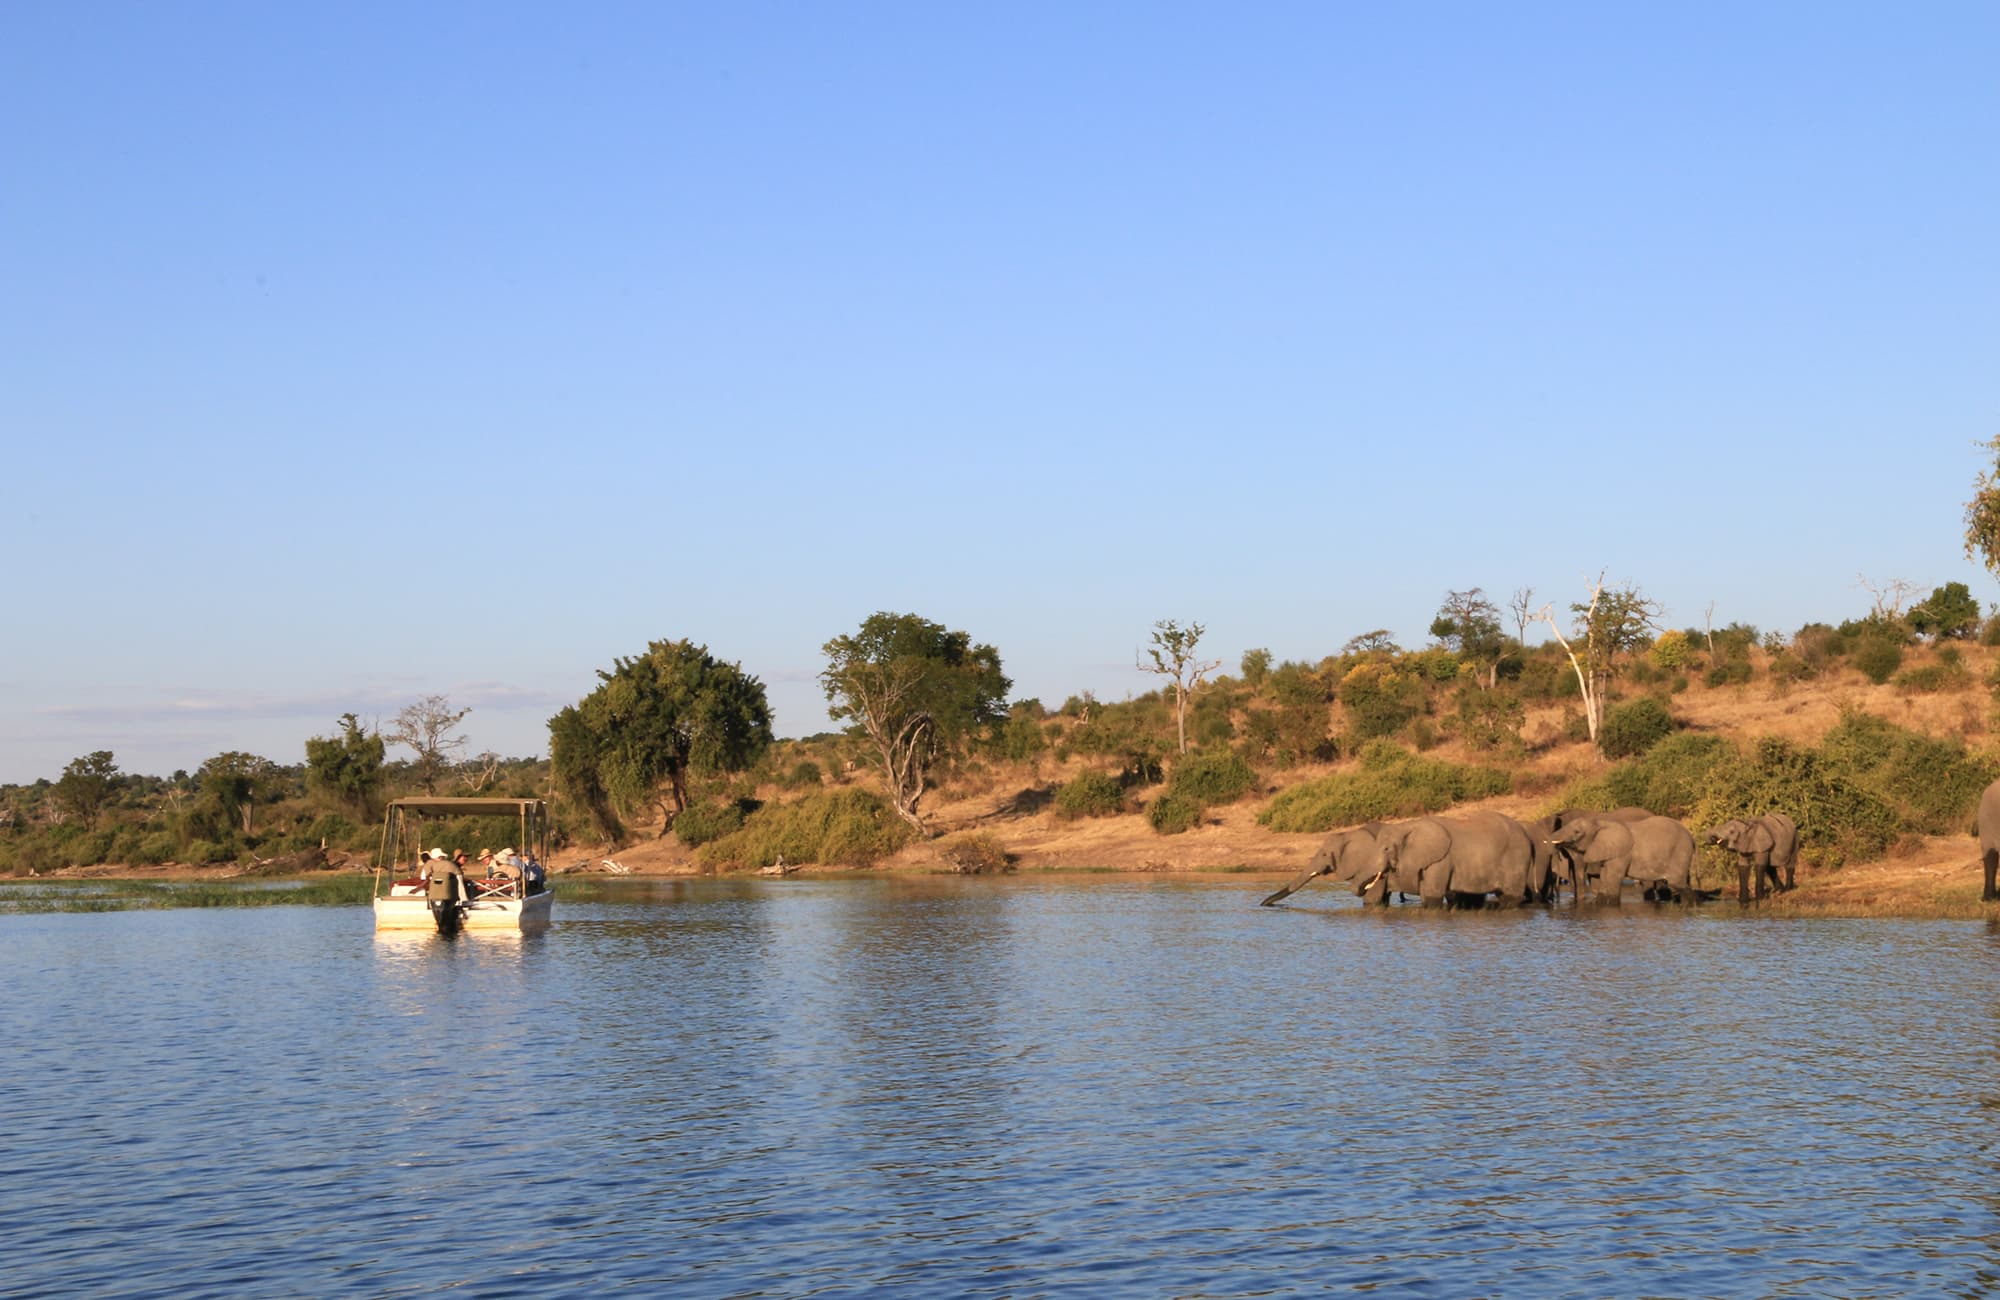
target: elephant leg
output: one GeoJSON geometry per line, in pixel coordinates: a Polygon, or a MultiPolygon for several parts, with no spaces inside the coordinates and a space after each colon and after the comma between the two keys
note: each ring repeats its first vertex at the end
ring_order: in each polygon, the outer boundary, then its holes
{"type": "Polygon", "coordinates": [[[1362,895],[1364,905],[1377,905],[1386,906],[1388,901],[1388,890],[1386,885],[1378,879],[1375,883],[1367,888],[1362,895]]]}
{"type": "Polygon", "coordinates": [[[1739,892],[1739,903],[1747,905],[1751,901],[1749,876],[1751,868],[1747,860],[1740,860],[1738,868],[1739,892]]]}
{"type": "Polygon", "coordinates": [[[2000,889],[1996,889],[1996,875],[2000,875],[2000,849],[1986,849],[1982,856],[1984,883],[1981,901],[1991,901],[2000,900],[2000,889]]]}

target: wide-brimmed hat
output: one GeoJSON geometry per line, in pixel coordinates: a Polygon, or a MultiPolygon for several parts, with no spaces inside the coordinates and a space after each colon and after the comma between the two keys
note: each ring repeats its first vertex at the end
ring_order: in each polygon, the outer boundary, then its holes
{"type": "Polygon", "coordinates": [[[433,848],[426,856],[432,860],[443,859],[447,856],[446,852],[441,848],[433,848]]]}
{"type": "Polygon", "coordinates": [[[503,857],[512,857],[514,853],[513,847],[508,847],[501,850],[496,856],[503,857]]]}

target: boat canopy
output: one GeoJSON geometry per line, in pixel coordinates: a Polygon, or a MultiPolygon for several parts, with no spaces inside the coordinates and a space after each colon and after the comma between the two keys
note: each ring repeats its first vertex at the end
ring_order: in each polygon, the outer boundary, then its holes
{"type": "Polygon", "coordinates": [[[423,797],[393,800],[388,809],[421,816],[513,816],[544,811],[545,801],[538,798],[453,797],[423,797]]]}

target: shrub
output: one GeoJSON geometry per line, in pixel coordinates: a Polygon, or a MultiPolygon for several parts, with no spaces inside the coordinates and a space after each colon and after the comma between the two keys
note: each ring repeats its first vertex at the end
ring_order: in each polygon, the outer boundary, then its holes
{"type": "Polygon", "coordinates": [[[1204,806],[1193,798],[1168,791],[1153,801],[1147,811],[1148,820],[1156,832],[1163,834],[1175,834],[1185,832],[1199,823],[1204,806]]]}
{"type": "Polygon", "coordinates": [[[1424,701],[1422,686],[1415,677],[1380,662],[1369,661],[1356,665],[1341,680],[1339,698],[1355,738],[1365,740],[1393,735],[1419,715],[1424,701]]]}
{"type": "Polygon", "coordinates": [[[697,851],[698,861],[717,867],[759,867],[773,864],[781,854],[788,862],[866,865],[897,850],[915,833],[882,799],[856,788],[812,793],[794,802],[766,805],[744,817],[742,828],[703,845],[697,851]]]}
{"type": "Polygon", "coordinates": [[[1673,731],[1676,725],[1665,703],[1657,698],[1646,696],[1614,707],[1607,712],[1600,726],[1598,738],[1601,750],[1608,758],[1623,758],[1642,754],[1673,731]]]}
{"type": "Polygon", "coordinates": [[[746,811],[739,802],[697,803],[680,812],[674,819],[673,830],[676,839],[689,848],[695,848],[743,829],[746,811]]]}
{"type": "Polygon", "coordinates": [[[134,865],[157,865],[173,861],[178,847],[177,839],[171,832],[161,831],[143,836],[133,856],[134,865]]]}
{"type": "Polygon", "coordinates": [[[789,790],[820,788],[824,783],[823,772],[818,763],[810,759],[803,759],[795,763],[781,778],[778,784],[789,790]]]}
{"type": "Polygon", "coordinates": [[[1797,683],[1808,680],[1817,675],[1817,670],[1796,653],[1789,650],[1778,653],[1771,659],[1768,670],[1773,681],[1785,684],[1797,683]]]}
{"type": "Polygon", "coordinates": [[[1903,655],[1901,644],[1881,635],[1869,635],[1858,641],[1852,655],[1852,662],[1870,681],[1878,685],[1886,683],[1901,666],[1903,655]]]}
{"type": "Polygon", "coordinates": [[[942,842],[938,849],[939,858],[961,874],[997,874],[1011,869],[1012,859],[996,836],[985,833],[970,833],[942,842]]]}
{"type": "Polygon", "coordinates": [[[1982,626],[1979,639],[1981,645],[1988,647],[2000,646],[2000,614],[1987,619],[1982,626]]]}
{"type": "Polygon", "coordinates": [[[1094,771],[1086,771],[1062,785],[1055,794],[1054,807],[1057,817],[1067,820],[1115,815],[1123,809],[1124,791],[1118,781],[1110,775],[1094,771]]]}
{"type": "Polygon", "coordinates": [[[1720,660],[1711,666],[1704,676],[1704,684],[1712,689],[1729,685],[1747,683],[1753,678],[1753,668],[1746,658],[1730,658],[1720,660]]]}
{"type": "Polygon", "coordinates": [[[1810,623],[1801,627],[1792,639],[1791,651],[1803,663],[1816,672],[1822,671],[1833,661],[1846,653],[1848,648],[1847,640],[1825,623],[1810,623]]]}
{"type": "Polygon", "coordinates": [[[1518,752],[1522,747],[1520,732],[1525,716],[1524,709],[1518,697],[1509,692],[1465,686],[1458,691],[1453,712],[1447,716],[1447,728],[1475,750],[1518,752]]]}
{"type": "Polygon", "coordinates": [[[1904,670],[1895,674],[1891,681],[1897,688],[1913,693],[1937,693],[1946,687],[1950,679],[1947,669],[1942,665],[1930,664],[1904,670]]]}
{"type": "Polygon", "coordinates": [[[1249,793],[1256,785],[1256,773],[1239,755],[1225,751],[1199,751],[1182,758],[1173,769],[1167,794],[1191,799],[1203,806],[1233,803],[1249,793]]]}
{"type": "Polygon", "coordinates": [[[1648,652],[1648,658],[1654,667],[1665,670],[1672,670],[1685,667],[1692,656],[1692,650],[1686,633],[1678,630],[1671,630],[1661,634],[1648,652]]]}
{"type": "Polygon", "coordinates": [[[190,843],[185,850],[185,860],[192,865],[204,865],[233,859],[232,855],[216,842],[200,838],[190,843]]]}
{"type": "Polygon", "coordinates": [[[1294,786],[1276,795],[1259,815],[1260,824],[1280,832],[1321,832],[1374,820],[1413,816],[1442,810],[1460,802],[1508,793],[1512,782],[1506,771],[1490,767],[1461,765],[1414,755],[1389,742],[1375,741],[1364,748],[1358,769],[1294,786]]]}

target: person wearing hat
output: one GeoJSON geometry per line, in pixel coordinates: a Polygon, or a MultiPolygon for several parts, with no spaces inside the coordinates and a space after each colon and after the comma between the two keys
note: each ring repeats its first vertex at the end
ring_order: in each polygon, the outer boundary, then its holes
{"type": "Polygon", "coordinates": [[[471,895],[459,863],[448,856],[442,848],[434,848],[425,855],[425,865],[421,876],[428,884],[427,896],[434,901],[468,901],[471,895]]]}

